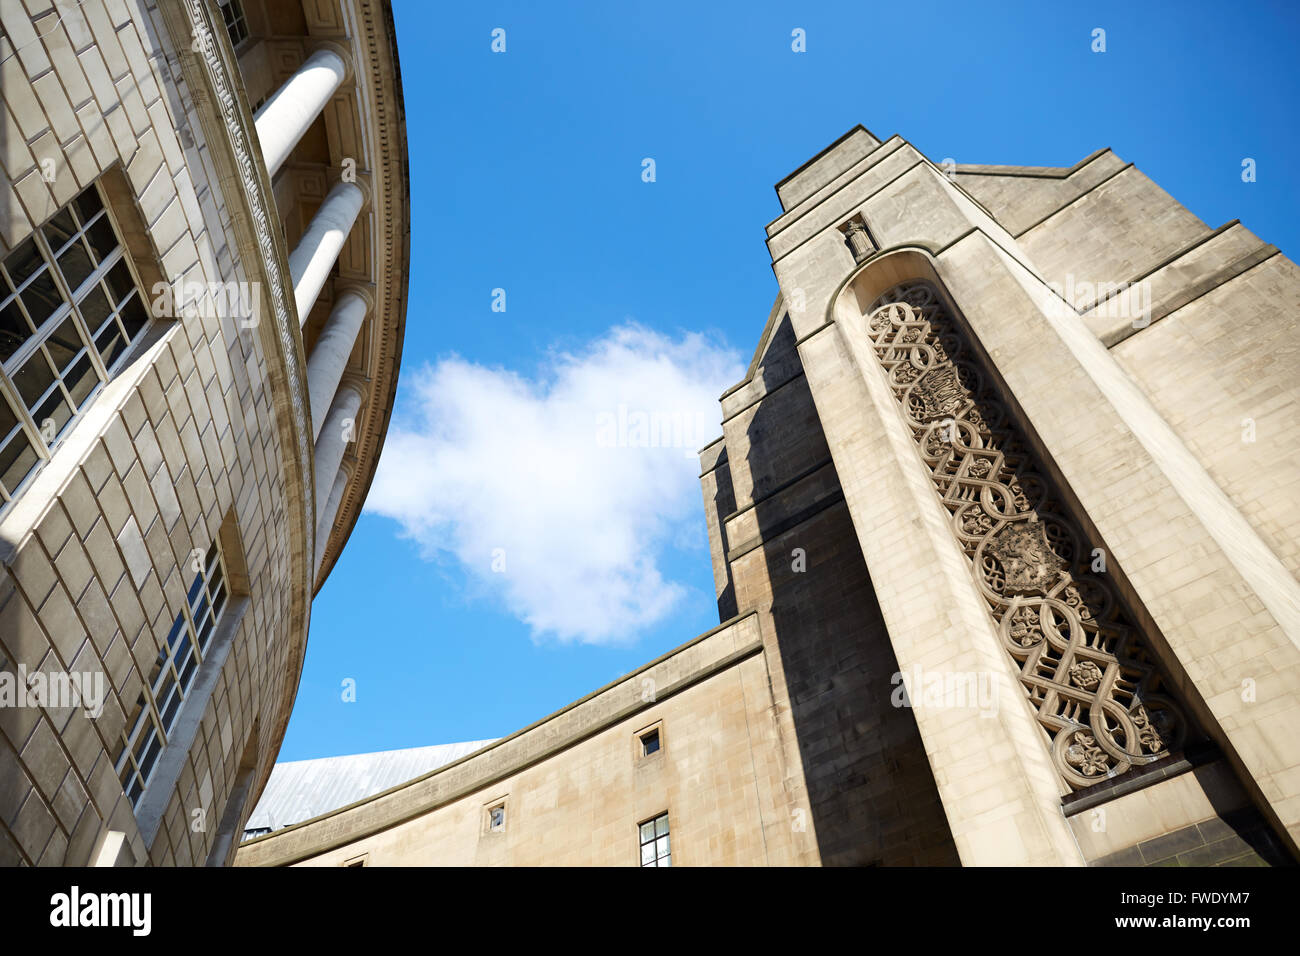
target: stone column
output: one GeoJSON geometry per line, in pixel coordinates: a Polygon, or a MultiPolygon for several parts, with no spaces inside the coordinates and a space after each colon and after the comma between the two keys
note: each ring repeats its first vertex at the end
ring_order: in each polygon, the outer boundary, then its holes
{"type": "Polygon", "coordinates": [[[324,510],[348,445],[355,437],[356,421],[363,399],[362,387],[356,383],[349,382],[342,385],[335,396],[315,447],[315,492],[316,513],[319,518],[324,510]]]}
{"type": "Polygon", "coordinates": [[[314,122],[348,73],[347,62],[333,49],[320,49],[313,53],[262,107],[255,116],[255,126],[269,174],[273,177],[309,127],[314,122]]]}
{"type": "Polygon", "coordinates": [[[344,493],[351,477],[351,468],[345,463],[340,468],[336,475],[327,500],[318,517],[314,573],[319,574],[331,530],[337,517],[344,493]]]}
{"type": "Polygon", "coordinates": [[[288,258],[300,325],[304,323],[320,292],[364,203],[364,193],[356,183],[338,183],[328,194],[298,244],[288,258]]]}
{"type": "Polygon", "coordinates": [[[371,305],[361,293],[349,290],[340,295],[314,346],[307,363],[308,388],[314,438],[319,437],[324,422],[361,328],[371,305]]]}

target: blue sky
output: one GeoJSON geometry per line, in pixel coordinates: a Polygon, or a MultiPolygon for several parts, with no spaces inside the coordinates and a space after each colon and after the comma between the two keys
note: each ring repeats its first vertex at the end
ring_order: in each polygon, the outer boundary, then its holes
{"type": "Polygon", "coordinates": [[[654,404],[681,413],[689,452],[719,434],[716,397],[747,365],[777,290],[763,243],[763,227],[780,212],[772,185],[859,122],[884,139],[897,132],[937,162],[1067,166],[1108,145],[1214,227],[1234,218],[1294,259],[1300,240],[1297,184],[1300,16],[1292,4],[1102,4],[1087,12],[1041,3],[1003,6],[854,3],[432,3],[398,0],[395,11],[407,111],[413,215],[410,291],[400,385],[383,473],[342,557],[315,603],[303,680],[280,760],[502,737],[718,624],[695,465],[683,449],[608,448],[592,440],[593,415],[654,404]],[[506,53],[490,51],[493,29],[506,30],[506,53]],[[1106,30],[1106,53],[1091,52],[1092,30],[1106,30]],[[1257,182],[1240,181],[1245,157],[1257,162],[1257,182]],[[806,30],[806,53],[791,51],[793,29],[806,30]],[[642,182],[642,159],[655,159],[656,182],[642,182]],[[356,702],[340,699],[347,678],[356,680],[356,702]],[[493,311],[493,289],[505,289],[505,311],[493,311]]]}

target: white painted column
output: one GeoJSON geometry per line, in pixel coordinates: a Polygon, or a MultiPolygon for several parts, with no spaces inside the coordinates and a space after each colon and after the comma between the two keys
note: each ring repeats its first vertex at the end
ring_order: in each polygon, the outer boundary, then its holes
{"type": "Polygon", "coordinates": [[[275,174],[347,76],[347,65],[339,54],[329,49],[320,49],[313,53],[291,77],[271,96],[254,117],[257,134],[262,147],[264,161],[271,176],[275,174]]]}
{"type": "Polygon", "coordinates": [[[337,517],[342,500],[351,476],[351,469],[345,464],[338,470],[324,508],[320,511],[316,540],[316,551],[314,573],[319,574],[331,530],[337,517]]]}
{"type": "Polygon", "coordinates": [[[363,205],[364,195],[360,187],[353,183],[338,183],[328,194],[298,244],[288,258],[300,324],[304,324],[324,284],[363,205]]]}
{"type": "Polygon", "coordinates": [[[324,510],[348,445],[355,437],[357,415],[363,400],[361,388],[356,384],[349,382],[339,387],[315,446],[315,493],[316,513],[319,517],[324,510]]]}
{"type": "Polygon", "coordinates": [[[314,439],[319,436],[327,414],[369,309],[369,304],[363,296],[353,291],[345,291],[339,297],[314,346],[307,363],[307,381],[314,439]]]}

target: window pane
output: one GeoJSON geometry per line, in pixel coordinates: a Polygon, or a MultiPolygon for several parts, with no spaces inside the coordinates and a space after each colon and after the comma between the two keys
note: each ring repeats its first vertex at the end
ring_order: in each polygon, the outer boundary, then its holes
{"type": "Polygon", "coordinates": [[[654,865],[655,858],[654,843],[649,843],[641,846],[641,860],[642,866],[650,866],[654,865]]]}
{"type": "Polygon", "coordinates": [[[193,611],[193,619],[196,632],[200,639],[200,644],[202,647],[202,640],[205,626],[209,623],[211,616],[207,607],[206,597],[201,599],[201,607],[193,611]]]}
{"type": "Polygon", "coordinates": [[[65,386],[77,408],[80,409],[99,382],[98,378],[88,354],[83,354],[82,358],[76,362],[65,378],[65,386]]]}
{"type": "Polygon", "coordinates": [[[19,286],[24,282],[41,267],[44,261],[34,240],[30,237],[20,245],[4,260],[4,265],[15,288],[19,286]]]}
{"type": "Polygon", "coordinates": [[[115,303],[120,304],[131,292],[135,288],[134,283],[125,259],[121,259],[107,272],[106,279],[110,292],[115,303]]]}
{"type": "Polygon", "coordinates": [[[657,865],[660,867],[671,867],[671,857],[664,857],[659,860],[657,865]]]}
{"type": "Polygon", "coordinates": [[[106,324],[96,337],[96,345],[106,368],[111,369],[116,360],[126,349],[126,342],[117,321],[106,324]]]}
{"type": "Polygon", "coordinates": [[[201,594],[192,610],[193,619],[197,628],[205,622],[208,616],[208,603],[206,594],[201,594]]]}
{"type": "Polygon", "coordinates": [[[87,295],[79,301],[79,307],[87,326],[93,334],[101,328],[112,311],[111,306],[101,284],[96,283],[87,295]]]}
{"type": "Polygon", "coordinates": [[[11,494],[26,477],[40,458],[29,441],[25,432],[20,430],[14,434],[0,450],[0,482],[4,487],[5,491],[11,494]]]}
{"type": "Polygon", "coordinates": [[[77,227],[69,209],[65,208],[58,213],[42,228],[50,248],[57,254],[61,248],[77,231],[77,227]]]}
{"type": "Polygon", "coordinates": [[[117,239],[107,215],[103,215],[86,229],[86,240],[95,256],[97,262],[102,262],[118,246],[117,239]]]}
{"type": "Polygon", "coordinates": [[[31,335],[31,331],[15,297],[0,309],[0,361],[7,361],[31,335]]]}
{"type": "Polygon", "coordinates": [[[125,736],[128,742],[135,740],[142,725],[150,718],[145,708],[146,701],[143,693],[138,696],[133,712],[126,722],[126,726],[130,729],[125,736]]]}
{"type": "Polygon", "coordinates": [[[55,389],[33,414],[33,418],[37,426],[46,437],[52,436],[51,441],[59,436],[71,418],[73,413],[60,390],[55,389]]]}
{"type": "MultiPolygon", "coordinates": [[[[175,648],[184,634],[185,626],[184,614],[177,617],[167,639],[167,647],[175,648]]],[[[162,652],[166,655],[166,649],[162,652]]]]}
{"type": "Polygon", "coordinates": [[[663,815],[655,821],[656,829],[656,836],[663,836],[667,835],[669,831],[667,815],[663,815]]]}
{"type": "Polygon", "coordinates": [[[178,688],[176,688],[168,699],[164,709],[161,714],[164,730],[169,733],[174,727],[175,719],[179,711],[183,698],[178,688]]]}
{"type": "Polygon", "coordinates": [[[50,368],[43,350],[38,349],[13,377],[13,381],[29,410],[40,400],[54,380],[54,372],[50,368]]]}
{"type": "Polygon", "coordinates": [[[202,591],[204,582],[202,571],[195,575],[187,594],[187,600],[191,607],[193,607],[196,599],[202,591]]]}
{"type": "Polygon", "coordinates": [[[656,844],[656,849],[658,856],[663,857],[667,856],[669,853],[669,836],[658,837],[656,844]]]}
{"type": "Polygon", "coordinates": [[[73,202],[77,214],[83,224],[87,223],[102,207],[97,190],[93,185],[82,192],[73,202]]]}
{"type": "MultiPolygon", "coordinates": [[[[162,665],[166,662],[168,655],[166,648],[159,651],[159,653],[151,669],[148,680],[149,687],[157,687],[158,675],[161,671],[162,665]]],[[[183,625],[183,620],[177,623],[183,625]]]]}
{"type": "Polygon", "coordinates": [[[186,691],[188,691],[196,672],[199,660],[191,651],[187,655],[181,670],[181,687],[186,691]]]}
{"type": "Polygon", "coordinates": [[[155,700],[160,706],[167,700],[168,696],[175,684],[175,676],[172,667],[169,665],[162,670],[158,683],[154,685],[154,696],[155,700]]]}
{"type": "Polygon", "coordinates": [[[174,726],[175,719],[184,696],[169,676],[169,692],[165,698],[160,713],[164,733],[170,733],[174,726]]]}
{"type": "Polygon", "coordinates": [[[52,365],[60,374],[64,373],[82,347],[82,342],[74,321],[69,315],[46,340],[45,346],[52,365]]]}
{"type": "Polygon", "coordinates": [[[0,397],[0,442],[3,442],[18,423],[17,416],[8,403],[3,397],[0,397]]]}
{"type": "Polygon", "coordinates": [[[187,640],[183,641],[176,655],[176,670],[182,671],[189,660],[194,657],[194,649],[193,642],[187,640]]]}
{"type": "Polygon", "coordinates": [[[148,733],[146,742],[141,752],[142,756],[139,762],[140,775],[147,779],[161,750],[161,742],[158,736],[156,728],[151,727],[148,733]]]}
{"type": "Polygon", "coordinates": [[[213,610],[214,618],[219,617],[224,607],[226,596],[226,591],[223,584],[217,588],[213,594],[213,610]]]}
{"type": "Polygon", "coordinates": [[[201,650],[206,651],[209,645],[216,626],[216,620],[214,616],[210,615],[205,618],[199,633],[199,639],[201,650]]]}
{"type": "Polygon", "coordinates": [[[134,340],[148,320],[148,314],[138,294],[131,296],[121,310],[120,317],[124,328],[129,339],[134,340]]]}
{"type": "Polygon", "coordinates": [[[48,269],[44,269],[32,279],[30,283],[22,292],[22,301],[35,326],[39,328],[64,301],[57,289],[48,269]]]}
{"type": "Polygon", "coordinates": [[[654,826],[653,822],[648,822],[640,825],[640,841],[642,844],[652,842],[655,836],[654,831],[654,826]]]}
{"type": "Polygon", "coordinates": [[[91,274],[94,268],[83,243],[77,240],[59,255],[59,265],[67,282],[69,289],[75,293],[91,274]]]}

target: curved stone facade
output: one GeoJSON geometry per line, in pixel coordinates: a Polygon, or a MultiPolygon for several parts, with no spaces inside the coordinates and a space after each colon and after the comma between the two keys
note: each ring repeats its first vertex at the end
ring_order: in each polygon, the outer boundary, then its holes
{"type": "Polygon", "coordinates": [[[0,383],[0,598],[0,864],[225,864],[275,760],[297,689],[314,595],[347,539],[372,476],[391,410],[404,323],[409,223],[404,117],[392,17],[386,3],[351,0],[320,4],[217,0],[135,5],[92,1],[31,14],[17,3],[3,7],[4,111],[0,137],[7,187],[0,199],[0,294],[5,310],[0,383]],[[257,121],[276,102],[302,123],[268,164],[257,121]],[[355,197],[331,247],[311,227],[333,189],[355,197]],[[322,91],[290,82],[316,54],[342,66],[322,91]]]}

